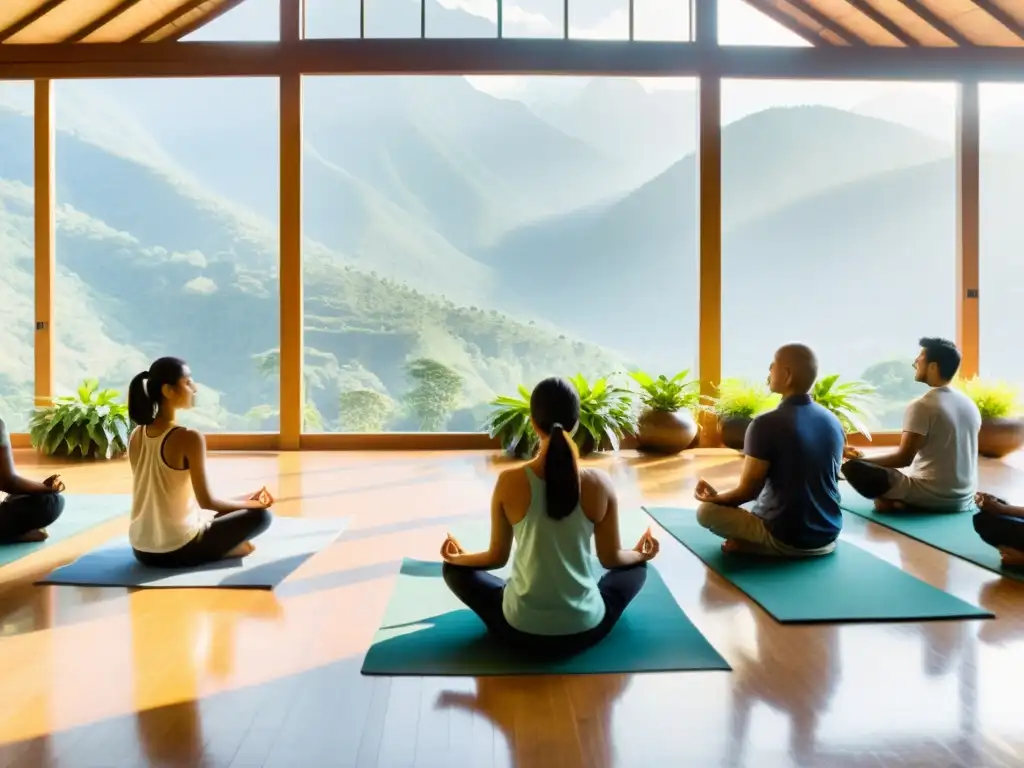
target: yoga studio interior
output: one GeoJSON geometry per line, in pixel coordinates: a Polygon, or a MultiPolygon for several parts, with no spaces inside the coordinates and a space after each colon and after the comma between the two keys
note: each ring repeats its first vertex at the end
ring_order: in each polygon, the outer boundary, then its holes
{"type": "Polygon", "coordinates": [[[1024,764],[1024,215],[1024,0],[0,0],[0,768],[333,768],[337,766],[516,768],[1009,768],[1024,764]],[[956,490],[956,509],[938,506],[939,488],[956,490]]]}

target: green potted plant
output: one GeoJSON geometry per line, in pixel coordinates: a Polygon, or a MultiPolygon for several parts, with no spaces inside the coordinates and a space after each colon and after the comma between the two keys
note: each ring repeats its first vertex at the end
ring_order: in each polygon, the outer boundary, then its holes
{"type": "Polygon", "coordinates": [[[580,373],[568,378],[580,395],[580,423],[574,439],[583,457],[595,451],[618,450],[622,437],[637,433],[637,423],[633,407],[632,394],[629,390],[610,383],[607,377],[598,378],[591,385],[580,373]]]}
{"type": "Polygon", "coordinates": [[[871,417],[870,405],[876,392],[875,387],[863,381],[856,380],[841,382],[837,373],[816,381],[811,392],[812,399],[835,415],[839,420],[847,436],[858,433],[870,440],[871,435],[866,423],[871,417]]]}
{"type": "Polygon", "coordinates": [[[721,381],[718,387],[718,393],[710,407],[717,417],[719,438],[724,445],[735,450],[742,450],[747,429],[754,417],[774,407],[779,401],[779,396],[770,392],[765,384],[760,384],[737,378],[728,378],[721,381]]]}
{"type": "Polygon", "coordinates": [[[522,385],[518,385],[518,397],[508,396],[499,396],[489,403],[494,409],[483,426],[491,437],[500,439],[503,450],[512,458],[526,458],[535,454],[538,444],[538,438],[533,428],[530,413],[530,392],[522,385]]]}
{"type": "Polygon", "coordinates": [[[982,418],[982,424],[978,438],[978,451],[981,456],[992,458],[1001,458],[1020,449],[1024,444],[1024,421],[1021,417],[1021,409],[1018,389],[1003,381],[981,379],[976,377],[968,380],[957,380],[956,386],[971,398],[978,408],[982,418]]]}
{"type": "Polygon", "coordinates": [[[73,457],[76,453],[81,457],[111,459],[125,455],[131,426],[126,403],[118,402],[121,393],[112,389],[99,389],[98,381],[90,378],[80,386],[75,396],[56,397],[52,405],[37,409],[31,418],[28,427],[33,447],[46,455],[73,457]]]}
{"type": "Polygon", "coordinates": [[[693,412],[700,407],[699,381],[688,380],[689,372],[687,368],[669,379],[663,374],[654,379],[644,371],[633,371],[628,374],[641,388],[640,399],[644,407],[637,424],[637,449],[643,452],[666,454],[676,454],[691,446],[698,438],[699,428],[693,412]]]}

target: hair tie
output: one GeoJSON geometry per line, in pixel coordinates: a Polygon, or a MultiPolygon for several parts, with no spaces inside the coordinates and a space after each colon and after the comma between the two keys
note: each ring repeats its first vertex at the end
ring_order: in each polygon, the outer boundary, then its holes
{"type": "Polygon", "coordinates": [[[564,426],[559,422],[554,422],[551,427],[552,431],[557,428],[560,429],[564,430],[564,426]]]}

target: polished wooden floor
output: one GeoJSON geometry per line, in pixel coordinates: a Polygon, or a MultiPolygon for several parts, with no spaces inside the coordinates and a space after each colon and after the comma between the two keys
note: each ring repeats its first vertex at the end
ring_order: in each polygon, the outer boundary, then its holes
{"type": "MultiPolygon", "coordinates": [[[[402,556],[434,558],[446,530],[464,516],[484,516],[495,472],[506,464],[486,453],[327,453],[224,455],[212,460],[217,487],[226,494],[254,490],[265,483],[277,494],[277,515],[352,517],[344,538],[308,562],[276,591],[142,590],[31,586],[34,578],[125,529],[124,518],[0,568],[0,767],[245,766],[324,768],[339,766],[555,766],[559,768],[617,766],[921,766],[930,768],[1024,766],[1024,584],[1004,579],[851,515],[842,536],[938,587],[994,611],[997,620],[802,627],[778,625],[665,534],[658,564],[680,605],[734,668],[733,672],[465,679],[361,677],[361,659],[380,621],[402,556]]],[[[739,468],[734,453],[703,451],[653,461],[628,454],[596,460],[613,475],[625,503],[689,503],[698,474],[723,483],[739,468]]],[[[29,454],[18,456],[23,473],[61,472],[70,492],[128,493],[129,474],[125,463],[35,467],[29,454]]],[[[1024,501],[1024,475],[1004,464],[986,464],[983,483],[1024,501]]]]}

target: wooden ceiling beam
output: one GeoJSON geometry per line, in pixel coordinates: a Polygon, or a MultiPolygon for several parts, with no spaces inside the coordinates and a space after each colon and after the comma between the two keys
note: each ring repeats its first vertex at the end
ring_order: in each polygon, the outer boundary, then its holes
{"type": "Polygon", "coordinates": [[[933,11],[920,0],[898,0],[898,2],[916,15],[934,29],[959,46],[965,47],[974,46],[973,42],[951,24],[933,11]]]}
{"type": "Polygon", "coordinates": [[[64,0],[48,0],[35,8],[12,24],[4,29],[0,30],[0,43],[4,42],[33,24],[63,4],[64,0]]]}
{"type": "Polygon", "coordinates": [[[126,42],[129,43],[143,43],[152,35],[169,25],[179,20],[194,10],[195,10],[208,0],[187,0],[181,6],[171,11],[130,37],[126,42]]]}
{"type": "Polygon", "coordinates": [[[210,13],[200,17],[188,24],[176,29],[173,34],[161,39],[161,41],[179,41],[241,4],[242,0],[224,0],[221,4],[210,13]]]}
{"type": "Polygon", "coordinates": [[[123,0],[119,4],[112,8],[108,11],[66,37],[63,41],[65,43],[78,43],[86,38],[123,14],[142,1],[140,0],[123,0]]]}
{"type": "Polygon", "coordinates": [[[879,11],[867,0],[845,0],[848,4],[880,26],[908,47],[917,47],[921,45],[919,40],[905,30],[893,20],[879,11]]]}
{"type": "Polygon", "coordinates": [[[831,17],[822,12],[805,0],[786,0],[789,4],[812,19],[823,27],[831,31],[852,46],[864,46],[868,44],[866,40],[831,17]]]}
{"type": "Polygon", "coordinates": [[[974,6],[983,11],[1009,31],[1024,42],[1024,26],[1019,22],[1010,14],[992,0],[971,0],[974,6]]]}

